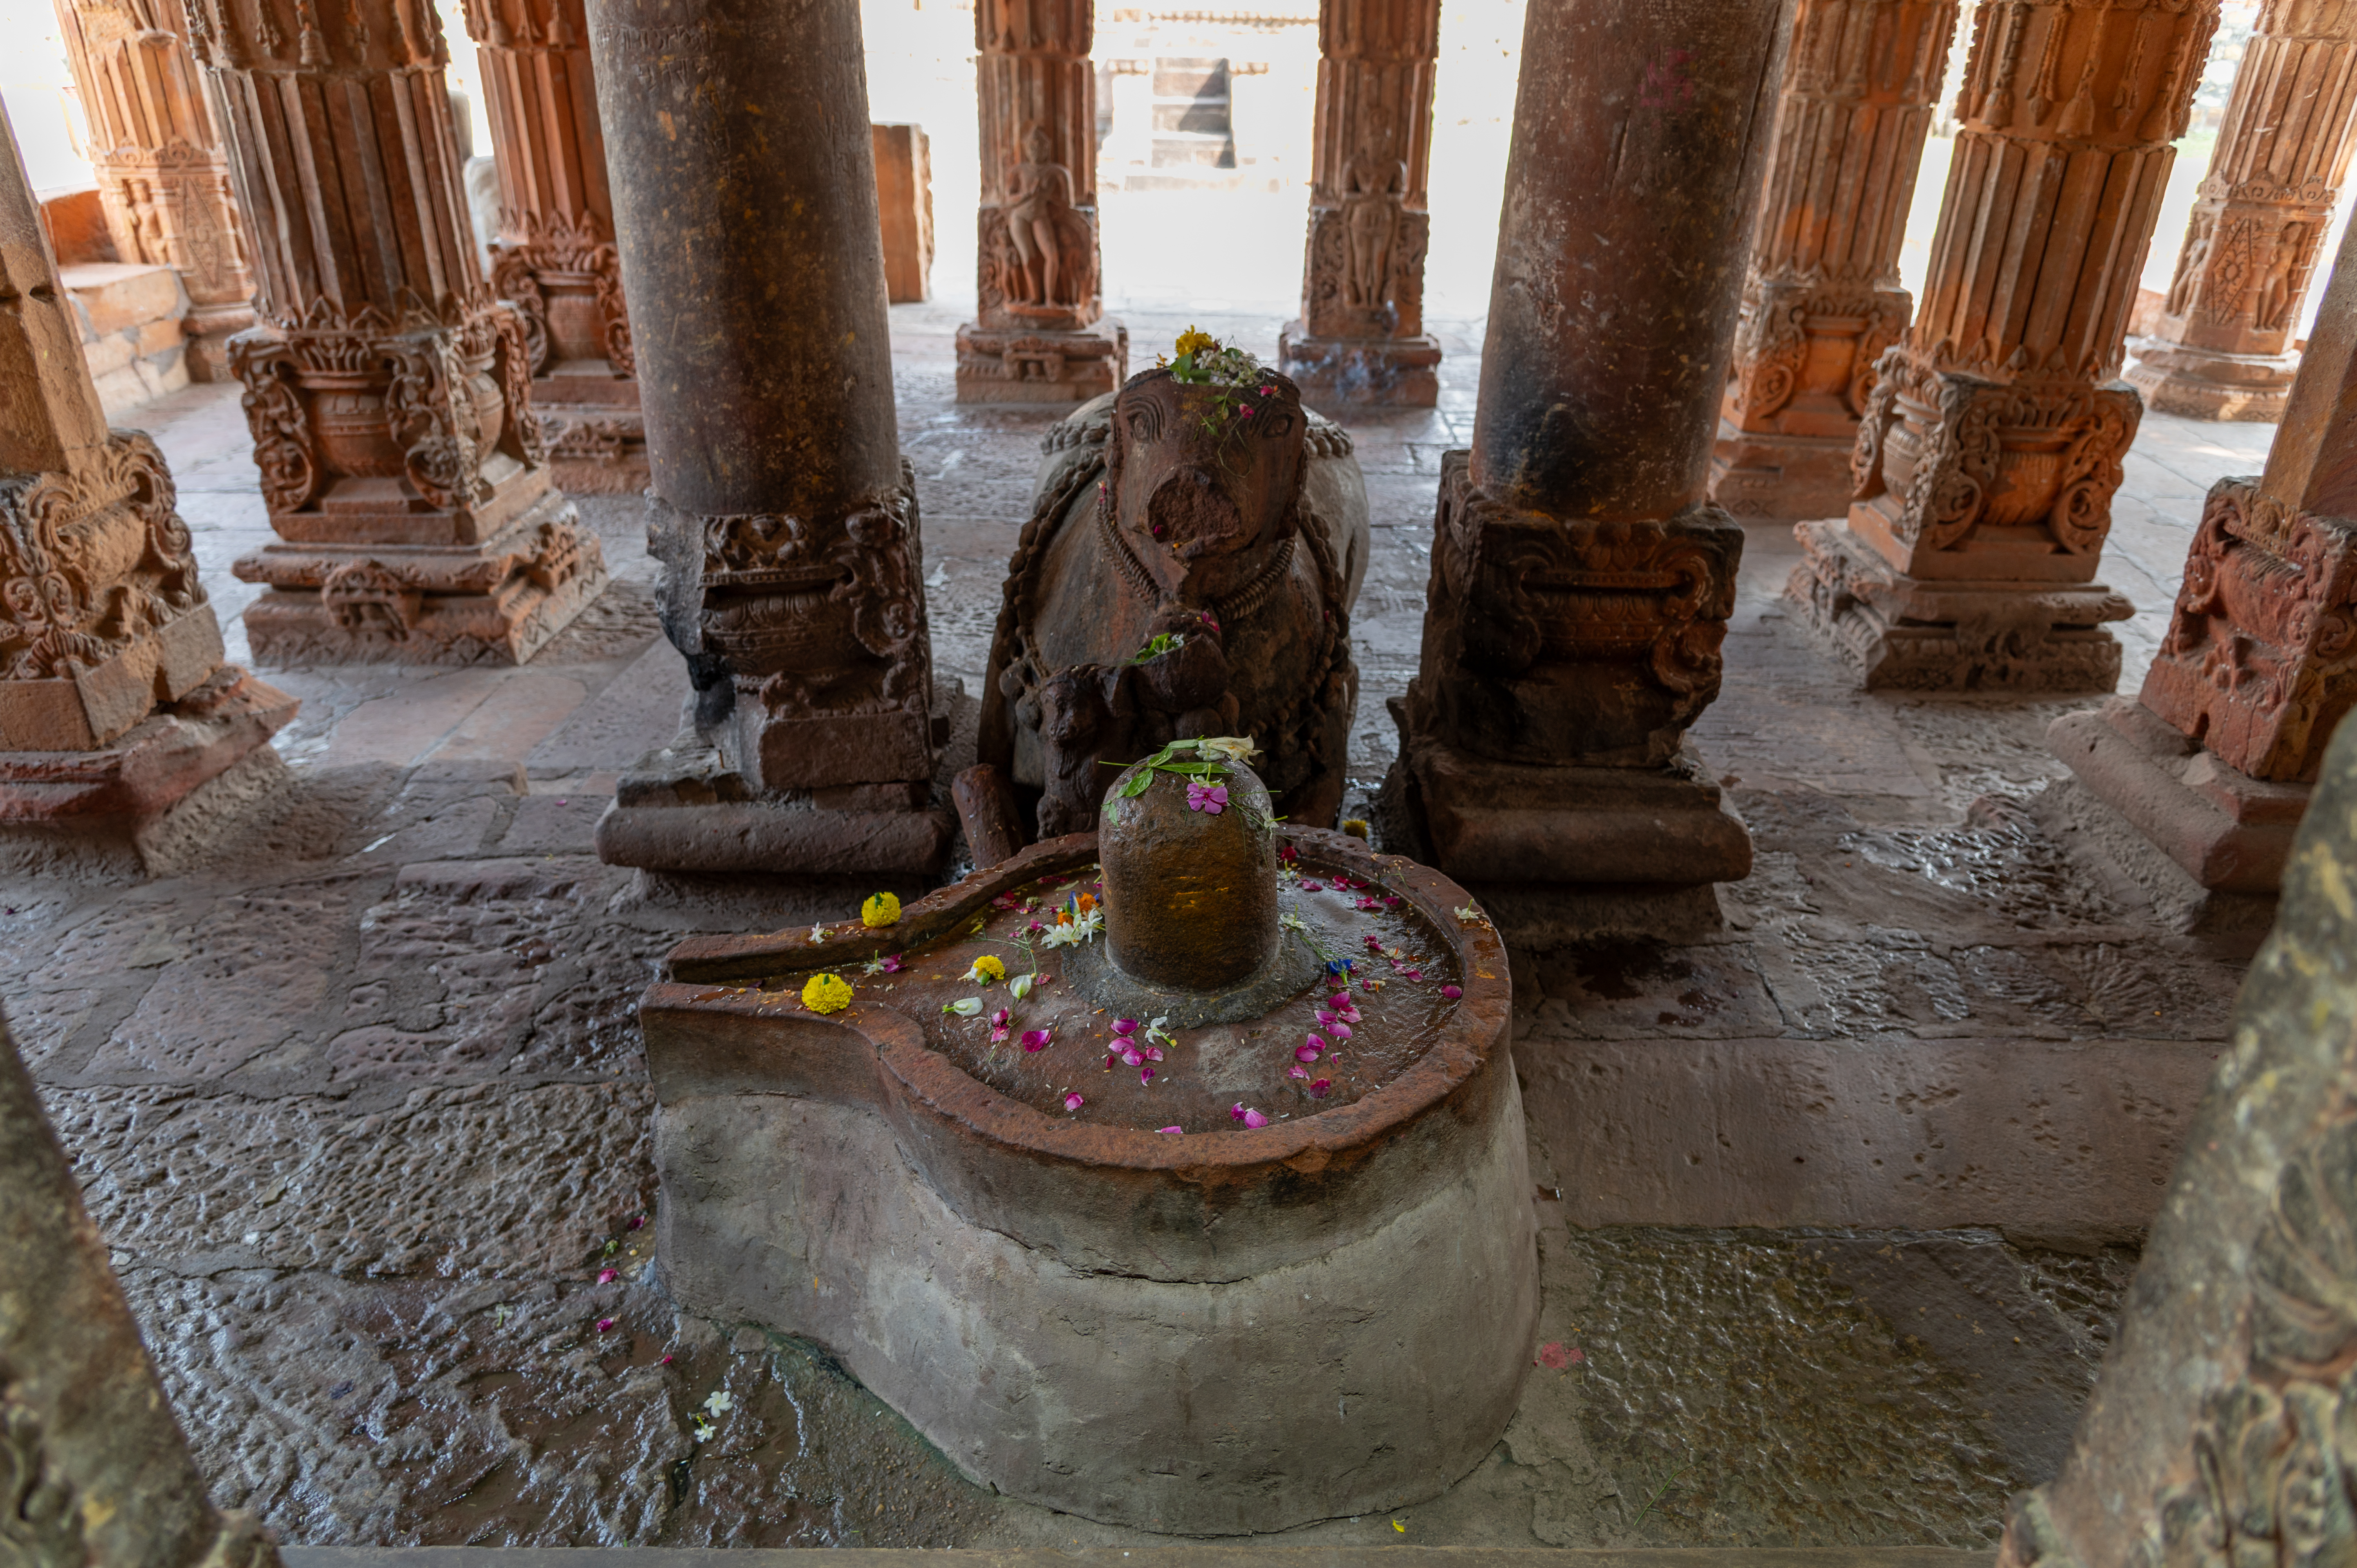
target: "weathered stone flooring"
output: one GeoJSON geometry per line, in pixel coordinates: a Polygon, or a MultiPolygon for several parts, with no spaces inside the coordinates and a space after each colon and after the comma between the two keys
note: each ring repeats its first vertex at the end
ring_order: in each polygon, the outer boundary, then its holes
{"type": "MultiPolygon", "coordinates": [[[[293,784],[206,872],[135,886],[23,878],[0,890],[0,990],[216,1492],[303,1543],[1125,1544],[1147,1539],[1010,1502],[973,1486],[818,1352],[677,1316],[647,1272],[648,1110],[631,1009],[657,956],[682,934],[842,917],[856,888],[655,891],[595,861],[588,835],[619,768],[672,734],[684,675],[655,633],[635,500],[584,500],[615,565],[615,587],[586,620],[520,671],[265,671],[305,703],[281,744],[293,784]],[[692,1443],[689,1414],[716,1390],[735,1401],[712,1443],[692,1443]]],[[[2049,1473],[2085,1397],[2147,1214],[2209,1066],[2254,937],[2177,935],[2133,884],[2049,829],[2046,721],[2076,703],[1867,698],[1805,638],[1776,597],[1797,550],[1766,528],[1752,532],[1724,696],[1695,733],[1759,839],[1759,872],[1727,894],[1727,930],[1690,948],[1624,940],[1517,957],[1518,1056],[1531,1120],[1547,1293],[1538,1362],[1514,1426],[1476,1472],[1420,1508],[1294,1531],[1288,1541],[1504,1544],[1986,1543],[2009,1492],[2049,1473]]],[[[896,310],[903,444],[918,467],[939,674],[977,689],[1003,563],[1025,515],[1041,414],[951,403],[952,308],[896,310]]],[[[1360,799],[1378,784],[1393,746],[1382,704],[1414,670],[1439,453],[1470,435],[1479,324],[1455,323],[1441,409],[1353,422],[1374,508],[1375,559],[1354,623],[1367,697],[1352,741],[1360,799]]],[[[2120,500],[2107,575],[2146,611],[2126,628],[2132,691],[2158,632],[2206,484],[2258,467],[2272,429],[2147,418],[2120,500]]],[[[225,618],[248,599],[227,564],[267,538],[233,389],[197,388],[148,408],[225,618]]],[[[1202,320],[1269,353],[1275,320],[1202,320]]],[[[1185,321],[1132,317],[1142,361],[1185,321]]]]}

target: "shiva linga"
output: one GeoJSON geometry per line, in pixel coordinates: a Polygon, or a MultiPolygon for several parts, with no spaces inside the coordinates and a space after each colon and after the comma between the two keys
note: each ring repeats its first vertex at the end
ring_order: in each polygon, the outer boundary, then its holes
{"type": "Polygon", "coordinates": [[[1537,1324],[1536,1253],[1504,951],[1486,916],[1446,877],[1341,834],[1278,823],[1243,739],[1181,739],[1119,773],[1094,831],[1049,839],[909,905],[878,894],[856,918],[775,935],[693,939],[673,949],[640,1008],[656,1101],[657,1243],[665,1279],[686,1310],[816,1341],[979,1484],[1060,1511],[1164,1532],[1243,1534],[1404,1506],[1440,1492],[1488,1455],[1516,1407],[1537,1324]]]}

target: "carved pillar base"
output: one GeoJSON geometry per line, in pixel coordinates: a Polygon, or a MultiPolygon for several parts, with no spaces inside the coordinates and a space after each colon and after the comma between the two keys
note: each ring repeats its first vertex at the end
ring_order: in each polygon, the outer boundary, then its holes
{"type": "Polygon", "coordinates": [[[994,326],[980,321],[962,326],[957,334],[956,401],[963,403],[1067,403],[1085,401],[1118,390],[1127,375],[1128,335],[1125,324],[1107,315],[1086,328],[994,326]]]}
{"type": "Polygon", "coordinates": [[[1312,336],[1303,320],[1297,319],[1284,328],[1279,339],[1279,369],[1298,385],[1304,403],[1321,410],[1340,406],[1393,407],[1434,407],[1438,400],[1437,369],[1443,354],[1435,337],[1347,338],[1312,336]]]}
{"type": "Polygon", "coordinates": [[[277,541],[233,564],[236,575],[271,589],[244,612],[256,660],[271,664],[522,662],[554,637],[606,584],[601,547],[551,481],[529,398],[517,313],[488,305],[465,312],[454,327],[415,321],[401,332],[376,317],[315,329],[259,328],[236,338],[231,347],[277,541]]]}
{"type": "Polygon", "coordinates": [[[2124,596],[2102,585],[1915,577],[1895,569],[1845,521],[1818,521],[1796,525],[1806,559],[1792,571],[1786,592],[1803,609],[1808,628],[1858,670],[1863,689],[1935,691],[2004,690],[2065,693],[2111,690],[2117,682],[2122,650],[2103,624],[2130,618],[2135,608],[2124,596]]]}
{"type": "Polygon", "coordinates": [[[1879,359],[1904,329],[1911,309],[1911,298],[1897,287],[1838,288],[1754,277],[1747,287],[1743,320],[1738,333],[1733,376],[1726,391],[1710,472],[1711,499],[1738,518],[1795,521],[1840,516],[1855,493],[1849,467],[1860,417],[1867,405],[1879,359]]]}
{"type": "Polygon", "coordinates": [[[2299,363],[2298,353],[2240,354],[2151,338],[2136,338],[2129,345],[2135,359],[2125,378],[2141,392],[2148,407],[2162,413],[2202,420],[2280,423],[2299,363]]]}
{"type": "Polygon", "coordinates": [[[2312,789],[2310,783],[2260,780],[2234,768],[2137,702],[2115,696],[2102,709],[2062,715],[2048,729],[2048,745],[2084,785],[2204,888],[2231,895],[2276,892],[2312,789]]]}
{"type": "Polygon", "coordinates": [[[493,290],[520,311],[532,372],[532,401],[545,439],[548,467],[558,488],[570,494],[638,494],[651,483],[633,344],[624,304],[616,253],[600,220],[559,220],[510,216],[511,233],[491,246],[493,290]]]}
{"type": "Polygon", "coordinates": [[[1682,742],[1685,726],[1717,694],[1742,542],[1741,527],[1707,504],[1660,521],[1561,519],[1497,502],[1472,484],[1468,452],[1444,456],[1421,668],[1404,704],[1402,772],[1408,809],[1443,871],[1479,883],[1694,885],[1742,878],[1750,869],[1751,843],[1682,742]]]}

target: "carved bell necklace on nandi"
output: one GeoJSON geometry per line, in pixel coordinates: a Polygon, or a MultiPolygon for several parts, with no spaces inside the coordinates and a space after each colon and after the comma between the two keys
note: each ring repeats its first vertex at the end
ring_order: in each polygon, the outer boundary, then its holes
{"type": "Polygon", "coordinates": [[[985,691],[979,753],[1035,800],[1041,837],[1093,828],[1104,788],[1121,767],[1184,736],[1250,734],[1267,757],[1262,773],[1281,811],[1293,821],[1329,826],[1338,807],[1358,676],[1348,644],[1349,612],[1364,572],[1368,541],[1363,482],[1341,429],[1303,409],[1293,382],[1214,344],[1225,373],[1218,381],[1183,381],[1168,367],[1143,372],[1049,430],[1033,510],[1010,564],[985,691]]]}

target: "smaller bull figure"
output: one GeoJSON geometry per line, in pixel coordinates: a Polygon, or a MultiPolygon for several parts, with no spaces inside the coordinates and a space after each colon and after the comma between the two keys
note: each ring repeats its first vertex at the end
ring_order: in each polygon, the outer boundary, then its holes
{"type": "Polygon", "coordinates": [[[1089,403],[1048,433],[1032,514],[1011,561],[992,650],[977,755],[1035,799],[1041,837],[1093,829],[1102,796],[1121,768],[1182,736],[1253,736],[1263,755],[1257,768],[1283,815],[1295,822],[1330,827],[1339,807],[1358,679],[1348,639],[1349,614],[1363,578],[1369,542],[1365,486],[1344,431],[1303,408],[1293,382],[1193,332],[1180,339],[1178,362],[1134,375],[1119,392],[1089,403]]]}

